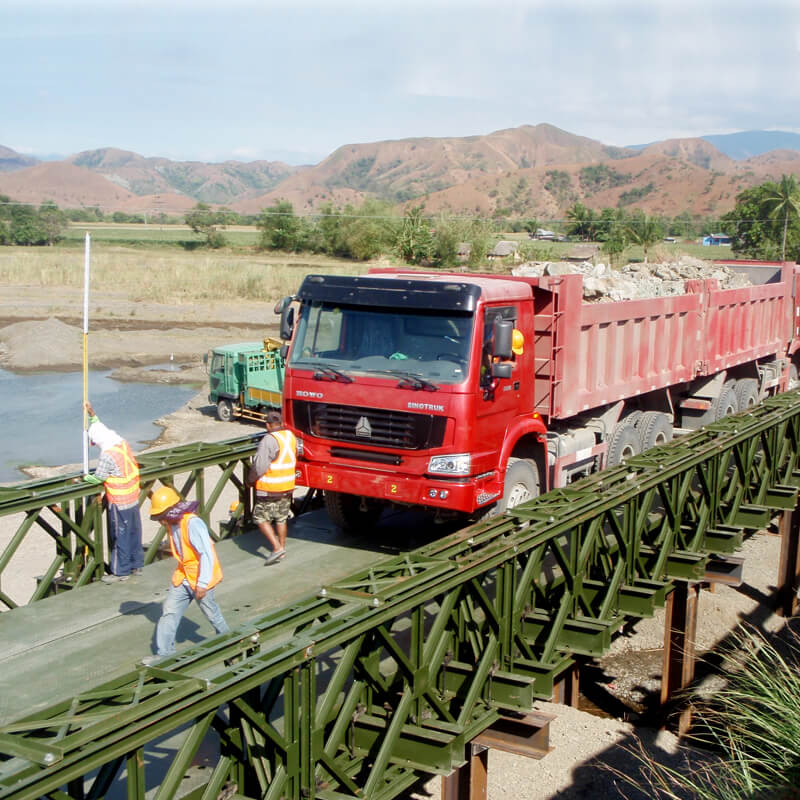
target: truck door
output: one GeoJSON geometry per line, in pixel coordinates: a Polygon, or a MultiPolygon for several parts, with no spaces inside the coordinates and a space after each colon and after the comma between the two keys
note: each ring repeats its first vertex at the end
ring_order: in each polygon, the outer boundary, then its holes
{"type": "Polygon", "coordinates": [[[491,388],[492,337],[495,319],[500,318],[512,321],[516,325],[519,318],[519,308],[513,305],[498,307],[486,307],[483,316],[482,347],[480,377],[480,396],[477,407],[478,427],[476,445],[478,450],[500,452],[508,424],[519,413],[522,369],[521,361],[526,356],[512,356],[513,371],[511,379],[500,379],[493,392],[491,388]]]}

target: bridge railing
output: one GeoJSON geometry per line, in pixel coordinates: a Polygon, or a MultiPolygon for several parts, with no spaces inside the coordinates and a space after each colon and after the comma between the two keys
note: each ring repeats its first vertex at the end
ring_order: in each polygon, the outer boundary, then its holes
{"type": "MultiPolygon", "coordinates": [[[[109,551],[106,510],[101,486],[81,482],[77,474],[26,482],[0,489],[0,517],[7,517],[9,534],[0,544],[0,610],[12,609],[60,591],[80,586],[102,577],[108,565],[109,551]]],[[[247,470],[262,433],[215,443],[195,443],[138,454],[142,492],[140,498],[141,514],[147,519],[148,492],[157,484],[172,485],[181,496],[199,503],[198,514],[205,519],[216,538],[225,538],[233,528],[219,523],[220,516],[227,518],[231,497],[242,500],[237,514],[249,514],[253,494],[244,487],[247,470]]],[[[166,532],[162,526],[152,535],[145,553],[145,564],[157,559],[166,532]]]]}
{"type": "Polygon", "coordinates": [[[536,697],[550,698],[555,682],[577,660],[601,655],[624,623],[652,614],[676,581],[700,581],[721,568],[745,536],[768,525],[774,514],[797,505],[800,401],[796,393],[770,399],[758,407],[511,510],[502,517],[470,526],[410,553],[359,572],[285,608],[276,609],[229,632],[0,729],[0,797],[20,800],[44,796],[102,797],[123,773],[130,798],[142,798],[154,787],[145,767],[156,740],[185,727],[185,733],[158,791],[159,800],[186,796],[185,776],[210,735],[218,746],[211,770],[197,776],[189,797],[207,799],[226,794],[267,798],[394,798],[423,776],[447,773],[464,762],[466,744],[502,714],[529,711],[536,697]]]}

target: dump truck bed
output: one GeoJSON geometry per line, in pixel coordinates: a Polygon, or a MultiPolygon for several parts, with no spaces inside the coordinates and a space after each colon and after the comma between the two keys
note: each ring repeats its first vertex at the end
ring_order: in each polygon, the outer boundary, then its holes
{"type": "Polygon", "coordinates": [[[719,290],[714,280],[687,280],[685,295],[592,304],[583,302],[581,275],[546,276],[535,280],[535,410],[550,419],[564,419],[594,408],[728,369],[759,358],[784,355],[792,334],[794,266],[786,264],[760,273],[763,283],[742,288],[719,290]]]}

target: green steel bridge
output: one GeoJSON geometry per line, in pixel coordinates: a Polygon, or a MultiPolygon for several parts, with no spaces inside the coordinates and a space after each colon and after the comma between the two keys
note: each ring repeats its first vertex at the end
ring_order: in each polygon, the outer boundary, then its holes
{"type": "MultiPolygon", "coordinates": [[[[153,536],[143,580],[109,587],[98,583],[107,555],[97,488],[64,478],[0,489],[0,515],[11,515],[17,527],[0,555],[0,621],[10,653],[0,659],[0,798],[158,798],[325,798],[396,798],[427,775],[447,775],[469,761],[469,744],[503,720],[529,714],[537,699],[551,699],[557,686],[581,661],[602,655],[623,625],[652,614],[677,588],[736,572],[735,553],[746,536],[765,527],[778,514],[794,518],[799,482],[800,393],[791,392],[513,509],[504,515],[452,532],[407,552],[393,553],[373,541],[336,540],[313,534],[313,513],[297,518],[284,567],[261,568],[254,541],[232,520],[221,525],[212,518],[239,496],[246,521],[250,500],[243,481],[257,438],[187,446],[141,455],[143,488],[164,482],[197,501],[219,540],[225,576],[245,576],[237,607],[220,597],[232,632],[203,639],[198,635],[176,655],[149,667],[135,667],[135,656],[144,655],[144,634],[133,631],[131,616],[152,632],[154,587],[166,583],[171,566],[157,560],[163,531],[153,536]],[[5,588],[16,554],[43,532],[53,548],[29,597],[15,600],[5,588]],[[168,764],[157,763],[167,740],[172,754],[168,764]]],[[[787,580],[796,577],[796,555],[787,580]]]]}

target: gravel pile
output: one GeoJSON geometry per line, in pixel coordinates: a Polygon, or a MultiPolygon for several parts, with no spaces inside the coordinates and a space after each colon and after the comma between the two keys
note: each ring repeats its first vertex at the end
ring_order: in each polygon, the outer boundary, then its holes
{"type": "Polygon", "coordinates": [[[514,268],[511,273],[516,276],[535,277],[546,275],[580,274],[584,276],[583,285],[584,300],[588,302],[608,302],[685,294],[685,281],[695,279],[716,279],[720,288],[736,288],[751,285],[749,279],[726,266],[715,264],[683,255],[678,261],[659,263],[630,263],[617,270],[603,263],[594,264],[588,261],[578,263],[566,262],[527,262],[514,268]]]}

